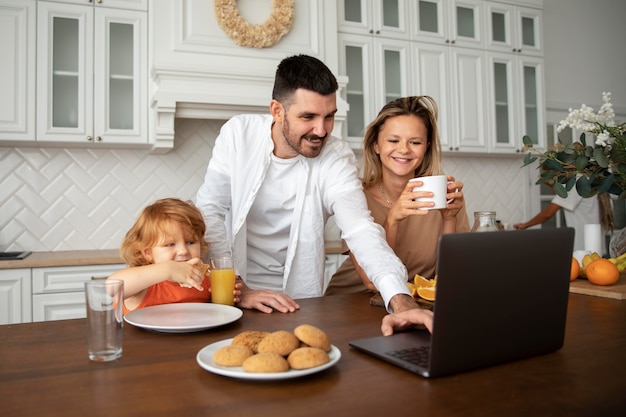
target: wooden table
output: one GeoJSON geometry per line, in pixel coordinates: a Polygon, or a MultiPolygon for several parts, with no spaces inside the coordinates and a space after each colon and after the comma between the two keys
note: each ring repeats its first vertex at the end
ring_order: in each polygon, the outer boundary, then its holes
{"type": "Polygon", "coordinates": [[[338,296],[301,300],[301,311],[291,314],[267,314],[246,310],[240,320],[226,326],[197,333],[181,334],[160,334],[125,325],[123,358],[109,363],[92,363],[87,358],[84,319],[0,326],[0,415],[5,417],[20,416],[252,416],[405,416],[626,416],[626,302],[571,293],[565,344],[559,352],[443,378],[428,380],[351,349],[347,344],[351,339],[378,335],[384,309],[368,305],[368,295],[338,296]],[[248,381],[216,375],[201,368],[195,361],[196,352],[210,343],[231,337],[244,330],[290,330],[302,323],[314,324],[327,331],[333,344],[341,350],[342,358],[335,366],[319,373],[285,381],[248,381]]]}

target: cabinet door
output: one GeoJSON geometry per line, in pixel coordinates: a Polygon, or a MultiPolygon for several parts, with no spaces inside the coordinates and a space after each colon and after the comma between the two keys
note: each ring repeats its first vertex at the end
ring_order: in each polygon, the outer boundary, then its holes
{"type": "Polygon", "coordinates": [[[417,17],[413,25],[411,35],[411,39],[416,41],[476,48],[483,48],[482,2],[478,0],[459,0],[455,1],[443,0],[419,0],[412,3],[413,10],[411,15],[417,17]]]}
{"type": "Polygon", "coordinates": [[[38,22],[37,107],[37,141],[88,142],[93,141],[93,7],[38,1],[38,22]]]}
{"type": "Polygon", "coordinates": [[[21,268],[17,269],[6,269],[0,270],[0,324],[14,324],[31,321],[31,270],[28,268],[21,268]]]}
{"type": "Polygon", "coordinates": [[[340,0],[338,3],[338,13],[339,31],[345,33],[351,33],[365,35],[372,35],[399,39],[408,40],[409,36],[407,17],[409,16],[408,7],[406,0],[340,0]]]}
{"type": "Polygon", "coordinates": [[[449,47],[430,44],[419,44],[415,43],[412,51],[413,63],[413,75],[415,78],[416,94],[421,95],[427,95],[433,97],[437,103],[439,111],[438,120],[441,148],[445,151],[453,151],[457,145],[451,133],[453,129],[451,95],[452,97],[449,68],[449,47]]]}
{"type": "Polygon", "coordinates": [[[494,152],[510,153],[522,151],[523,144],[522,137],[527,134],[538,147],[545,147],[544,117],[545,111],[543,103],[543,77],[542,60],[538,58],[517,56],[506,54],[489,53],[487,58],[489,79],[491,80],[490,90],[491,116],[492,123],[489,136],[492,140],[490,150],[494,152]]]}
{"type": "Polygon", "coordinates": [[[489,50],[528,55],[541,56],[543,53],[541,31],[542,26],[541,17],[541,11],[537,9],[521,7],[498,3],[485,2],[485,10],[487,25],[487,39],[486,43],[489,50]]]}
{"type": "Polygon", "coordinates": [[[452,113],[455,117],[451,134],[458,140],[455,149],[466,152],[487,152],[487,138],[485,113],[484,109],[488,108],[485,81],[484,55],[482,51],[457,48],[450,48],[452,95],[450,99],[452,113]]]}
{"type": "Polygon", "coordinates": [[[340,72],[347,75],[349,79],[347,86],[347,100],[350,106],[347,117],[348,141],[360,148],[365,128],[377,114],[381,107],[389,101],[407,94],[408,90],[408,80],[407,71],[409,62],[409,41],[378,39],[355,35],[346,34],[340,36],[340,41],[342,53],[340,65],[340,72]]]}
{"type": "Polygon", "coordinates": [[[114,143],[147,143],[147,106],[145,102],[147,95],[146,77],[147,73],[147,52],[145,36],[147,32],[147,21],[145,13],[122,10],[96,8],[95,13],[95,57],[94,72],[95,76],[94,91],[94,127],[95,143],[109,144],[114,143]]]}
{"type": "Polygon", "coordinates": [[[415,43],[413,50],[416,82],[418,86],[418,94],[432,96],[437,102],[439,109],[439,126],[442,151],[481,152],[487,152],[486,135],[486,125],[484,112],[487,102],[484,79],[484,59],[483,52],[478,50],[457,48],[424,43],[415,43]]]}
{"type": "Polygon", "coordinates": [[[36,97],[35,92],[36,74],[35,70],[36,32],[36,2],[32,0],[7,0],[0,3],[0,55],[2,59],[0,63],[0,104],[0,140],[18,140],[31,141],[35,139],[35,109],[36,97]]]}

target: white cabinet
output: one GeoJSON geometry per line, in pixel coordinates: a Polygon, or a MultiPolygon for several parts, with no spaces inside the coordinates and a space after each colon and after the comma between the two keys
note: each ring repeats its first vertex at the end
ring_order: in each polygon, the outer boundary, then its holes
{"type": "Polygon", "coordinates": [[[430,42],[442,45],[451,45],[476,48],[483,48],[482,0],[419,0],[411,2],[411,15],[416,17],[411,32],[411,40],[422,42],[430,42]]]}
{"type": "Polygon", "coordinates": [[[84,290],[84,282],[93,279],[104,279],[116,271],[126,266],[122,264],[111,264],[109,265],[96,265],[57,267],[33,268],[32,273],[32,321],[42,321],[79,318],[86,317],[84,290]]]}
{"type": "Polygon", "coordinates": [[[546,142],[545,123],[545,112],[542,35],[541,9],[487,1],[485,5],[485,18],[487,25],[486,55],[490,106],[489,110],[490,122],[489,127],[490,151],[494,153],[520,153],[523,147],[522,136],[527,135],[540,147],[545,147],[546,142]]]}
{"type": "Polygon", "coordinates": [[[410,48],[408,25],[408,3],[403,0],[341,0],[338,5],[340,55],[339,72],[348,76],[349,80],[346,89],[345,98],[349,105],[347,116],[347,140],[353,148],[361,149],[365,127],[376,115],[382,106],[392,100],[409,94],[410,48]]]}
{"type": "Polygon", "coordinates": [[[487,56],[488,65],[489,93],[491,106],[490,115],[489,137],[492,138],[490,145],[490,151],[496,153],[518,153],[522,151],[523,144],[522,137],[527,134],[539,148],[546,147],[545,120],[545,107],[543,77],[543,59],[530,56],[519,56],[512,54],[503,54],[489,52],[487,56]]]}
{"type": "Polygon", "coordinates": [[[13,324],[31,321],[31,270],[28,268],[20,268],[16,269],[4,269],[0,270],[0,324],[13,324]]]}
{"type": "Polygon", "coordinates": [[[407,95],[409,91],[408,80],[410,43],[406,41],[394,40],[349,34],[340,34],[339,40],[341,49],[340,64],[340,73],[348,75],[349,79],[346,89],[346,99],[350,107],[347,114],[347,140],[355,148],[361,148],[365,128],[376,115],[382,106],[392,100],[407,95]]]}
{"type": "Polygon", "coordinates": [[[0,4],[0,67],[0,140],[21,141],[33,141],[35,137],[35,104],[36,100],[35,89],[36,15],[36,0],[3,0],[0,4]]]}
{"type": "Polygon", "coordinates": [[[339,0],[338,19],[339,31],[343,33],[350,33],[364,35],[371,35],[405,40],[409,39],[408,19],[409,13],[409,6],[406,0],[339,0]]]}
{"type": "Polygon", "coordinates": [[[103,5],[124,5],[139,9],[145,6],[144,0],[127,2],[118,1],[98,2],[94,5],[70,4],[42,1],[38,1],[37,78],[37,140],[43,142],[113,144],[147,144],[147,12],[110,8],[103,5]]]}
{"type": "Polygon", "coordinates": [[[487,36],[486,45],[489,50],[511,53],[538,56],[543,56],[541,27],[542,29],[541,14],[541,10],[527,7],[513,6],[514,5],[492,2],[485,2],[485,19],[487,22],[487,36]]]}
{"type": "Polygon", "coordinates": [[[487,106],[487,98],[486,94],[484,52],[480,50],[422,43],[413,43],[413,73],[416,89],[420,95],[430,95],[437,101],[439,108],[439,126],[442,152],[457,152],[482,153],[488,151],[487,138],[487,124],[485,110],[487,106]]]}

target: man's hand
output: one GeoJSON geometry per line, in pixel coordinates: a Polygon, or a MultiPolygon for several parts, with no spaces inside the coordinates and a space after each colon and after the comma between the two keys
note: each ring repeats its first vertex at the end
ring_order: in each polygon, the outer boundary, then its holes
{"type": "Polygon", "coordinates": [[[432,332],[433,312],[416,306],[415,308],[404,310],[400,312],[394,312],[383,317],[381,328],[383,335],[388,336],[393,334],[394,330],[396,331],[405,330],[411,328],[418,328],[423,326],[432,332]]]}
{"type": "Polygon", "coordinates": [[[252,309],[256,309],[265,313],[271,313],[275,310],[284,313],[294,312],[301,307],[292,298],[285,294],[269,290],[255,290],[249,289],[242,281],[242,285],[240,299],[238,306],[243,308],[252,309]]]}

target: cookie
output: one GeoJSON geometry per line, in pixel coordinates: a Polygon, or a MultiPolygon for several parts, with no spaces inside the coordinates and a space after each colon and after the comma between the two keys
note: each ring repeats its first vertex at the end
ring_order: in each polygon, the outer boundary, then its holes
{"type": "Polygon", "coordinates": [[[243,362],[242,367],[244,371],[252,373],[270,373],[287,372],[289,369],[289,365],[286,359],[281,355],[274,353],[258,353],[249,357],[243,362]]]}
{"type": "Polygon", "coordinates": [[[257,348],[259,353],[275,353],[285,357],[300,345],[300,340],[292,333],[284,330],[280,330],[271,333],[262,339],[257,348]]]}
{"type": "Polygon", "coordinates": [[[330,340],[326,333],[320,329],[314,326],[307,324],[303,324],[298,326],[294,329],[294,335],[301,341],[305,344],[312,347],[316,347],[321,349],[326,352],[330,351],[331,345],[330,340]]]}
{"type": "Polygon", "coordinates": [[[260,331],[254,331],[245,331],[236,335],[233,339],[231,343],[233,345],[243,345],[249,347],[254,353],[258,353],[258,345],[263,338],[270,334],[270,332],[260,331]]]}
{"type": "Polygon", "coordinates": [[[254,353],[249,347],[241,345],[232,345],[224,346],[215,351],[213,357],[213,361],[219,365],[226,366],[241,366],[245,360],[249,357],[251,357],[254,353]]]}
{"type": "Polygon", "coordinates": [[[329,362],[330,360],[329,356],[326,351],[316,347],[304,347],[293,350],[288,356],[287,361],[291,368],[299,370],[311,368],[322,365],[329,362]]]}

